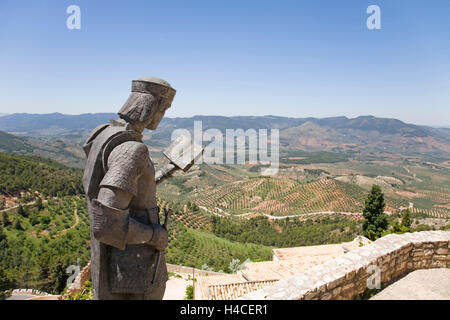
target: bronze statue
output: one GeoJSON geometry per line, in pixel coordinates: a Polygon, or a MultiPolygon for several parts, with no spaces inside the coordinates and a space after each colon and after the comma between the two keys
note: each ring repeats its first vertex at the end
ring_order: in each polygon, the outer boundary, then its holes
{"type": "Polygon", "coordinates": [[[91,276],[94,292],[94,299],[106,300],[115,299],[131,299],[146,300],[163,298],[168,275],[163,252],[168,244],[168,233],[159,220],[159,208],[156,201],[156,184],[177,169],[187,169],[188,166],[179,166],[172,163],[159,171],[159,176],[155,177],[155,169],[146,146],[142,141],[142,133],[145,128],[155,130],[172,102],[176,92],[168,83],[160,79],[151,77],[144,77],[132,82],[132,93],[119,112],[119,119],[98,127],[92,132],[84,147],[87,158],[83,179],[83,184],[87,197],[91,228],[91,276]]]}

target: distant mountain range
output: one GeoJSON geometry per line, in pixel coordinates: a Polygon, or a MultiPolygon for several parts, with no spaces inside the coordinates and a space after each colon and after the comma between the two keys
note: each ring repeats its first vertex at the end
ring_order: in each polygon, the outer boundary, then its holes
{"type": "Polygon", "coordinates": [[[110,121],[108,120],[116,117],[116,115],[112,113],[102,113],[73,115],[69,115],[57,113],[45,114],[36,114],[19,113],[6,115],[0,118],[0,130],[8,132],[38,133],[53,130],[71,131],[90,130],[102,123],[110,121]]]}
{"type": "MultiPolygon", "coordinates": [[[[236,116],[232,117],[218,116],[196,116],[187,118],[164,118],[161,124],[163,126],[178,127],[183,128],[192,126],[194,121],[202,120],[204,128],[217,128],[221,130],[237,128],[248,129],[272,128],[285,129],[299,126],[308,122],[314,123],[320,126],[330,127],[336,129],[356,129],[364,131],[377,131],[381,133],[392,134],[398,134],[414,136],[427,136],[431,127],[422,126],[405,123],[399,120],[386,118],[378,118],[371,116],[362,116],[352,119],[344,116],[325,118],[295,118],[272,116],[236,116]]],[[[21,113],[5,115],[0,120],[0,130],[8,132],[40,132],[55,129],[60,129],[68,131],[90,130],[101,124],[117,118],[117,114],[113,113],[97,113],[91,114],[69,115],[57,113],[45,114],[33,114],[21,113]]]]}
{"type": "MultiPolygon", "coordinates": [[[[168,144],[173,130],[179,128],[186,128],[193,131],[194,121],[202,121],[203,131],[212,128],[217,128],[223,132],[227,129],[265,129],[275,128],[280,130],[280,141],[282,150],[326,151],[354,155],[362,155],[374,157],[411,156],[421,156],[425,154],[445,159],[450,157],[450,129],[444,128],[436,128],[405,123],[397,119],[379,118],[372,116],[362,116],[355,118],[340,117],[318,118],[295,118],[272,116],[237,116],[233,117],[215,116],[196,116],[187,118],[164,118],[157,130],[146,135],[153,141],[164,144],[168,144]]],[[[58,113],[46,114],[23,114],[12,114],[0,117],[0,130],[17,135],[33,137],[85,137],[89,131],[101,124],[117,118],[117,113],[103,113],[72,115],[67,115],[58,113]]]]}

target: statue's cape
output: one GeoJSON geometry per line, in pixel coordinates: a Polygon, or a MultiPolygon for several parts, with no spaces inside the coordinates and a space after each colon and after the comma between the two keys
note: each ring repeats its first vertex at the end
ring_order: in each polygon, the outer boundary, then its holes
{"type": "Polygon", "coordinates": [[[83,186],[86,194],[89,199],[96,199],[99,191],[99,186],[106,172],[106,166],[109,155],[116,146],[128,141],[134,141],[141,142],[142,136],[141,134],[133,130],[128,129],[127,126],[122,125],[118,125],[113,122],[110,124],[99,125],[97,128],[93,130],[83,147],[87,157],[83,178],[83,186]]]}

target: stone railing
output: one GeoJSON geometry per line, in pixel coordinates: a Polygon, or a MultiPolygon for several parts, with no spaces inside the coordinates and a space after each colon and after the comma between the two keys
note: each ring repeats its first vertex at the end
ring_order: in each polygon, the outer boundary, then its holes
{"type": "Polygon", "coordinates": [[[377,277],[381,284],[388,284],[414,270],[432,268],[444,268],[450,266],[450,231],[425,231],[399,235],[391,234],[381,238],[370,244],[353,250],[339,257],[328,261],[323,264],[309,269],[302,273],[282,279],[272,286],[245,295],[241,299],[295,300],[314,299],[324,300],[329,299],[352,299],[365,291],[369,284],[375,284],[377,277]]]}
{"type": "Polygon", "coordinates": [[[82,289],[86,282],[86,281],[90,281],[91,277],[91,272],[90,268],[91,264],[90,261],[81,271],[77,276],[73,282],[69,287],[65,293],[60,299],[64,300],[69,297],[69,295],[75,296],[78,293],[82,292],[83,289],[82,289]]]}

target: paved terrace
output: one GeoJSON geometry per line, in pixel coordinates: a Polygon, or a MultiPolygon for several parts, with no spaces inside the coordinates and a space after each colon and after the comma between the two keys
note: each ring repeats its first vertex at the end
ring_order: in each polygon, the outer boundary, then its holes
{"type": "Polygon", "coordinates": [[[450,269],[442,268],[437,269],[417,270],[412,272],[403,278],[389,286],[370,299],[373,300],[450,300],[450,269]]]}

